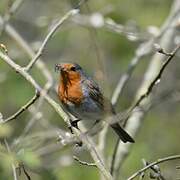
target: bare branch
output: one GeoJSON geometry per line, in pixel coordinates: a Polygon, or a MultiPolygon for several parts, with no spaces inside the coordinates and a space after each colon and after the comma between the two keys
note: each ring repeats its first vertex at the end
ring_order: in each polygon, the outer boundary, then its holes
{"type": "MultiPolygon", "coordinates": [[[[161,37],[159,44],[163,46],[166,50],[170,50],[173,43],[172,40],[176,34],[176,30],[175,26],[173,26],[177,21],[180,14],[179,11],[179,5],[180,1],[176,0],[175,0],[173,4],[173,8],[172,8],[170,13],[169,16],[164,24],[161,29],[161,31],[163,34],[163,36],[159,35],[159,37],[161,37]],[[175,28],[168,28],[170,27],[174,27],[175,28]]],[[[136,99],[134,105],[138,101],[140,97],[146,93],[151,83],[152,83],[159,73],[163,63],[165,61],[165,57],[157,53],[153,56],[148,68],[145,74],[144,79],[141,85],[136,94],[136,99]]],[[[152,101],[150,95],[149,98],[144,99],[143,103],[141,106],[142,108],[140,109],[135,106],[132,107],[136,107],[133,111],[133,113],[131,110],[130,116],[127,122],[126,126],[126,130],[130,133],[132,137],[136,137],[135,136],[139,129],[141,125],[146,112],[149,108],[148,104],[152,101]]],[[[115,173],[114,178],[115,180],[118,176],[119,171],[122,164],[128,155],[132,146],[130,143],[124,144],[120,142],[118,148],[116,158],[115,157],[114,171],[115,173]]]]}
{"type": "Polygon", "coordinates": [[[95,147],[96,147],[91,138],[76,129],[72,128],[76,131],[72,131],[76,133],[77,137],[79,137],[79,138],[87,148],[91,155],[93,159],[95,164],[103,175],[105,179],[110,180],[112,180],[112,177],[108,170],[106,168],[103,162],[101,155],[97,150],[95,147]]]}
{"type": "Polygon", "coordinates": [[[117,153],[118,148],[120,140],[120,139],[119,137],[115,145],[113,153],[111,162],[110,167],[110,172],[113,176],[114,172],[114,168],[115,160],[117,153]]]}
{"type": "Polygon", "coordinates": [[[163,163],[168,161],[180,159],[180,155],[173,155],[175,156],[164,157],[166,158],[159,159],[156,161],[152,163],[151,163],[145,167],[139,170],[127,179],[127,180],[131,180],[138,176],[139,175],[143,172],[144,172],[148,169],[154,166],[155,165],[163,163]]]}
{"type": "MultiPolygon", "coordinates": [[[[22,49],[23,50],[25,51],[30,58],[33,58],[35,55],[35,53],[30,46],[22,37],[11,25],[7,23],[5,29],[5,30],[10,37],[17,42],[17,43],[22,49]]],[[[37,67],[42,73],[47,80],[47,84],[44,86],[48,86],[50,88],[52,85],[53,80],[50,72],[44,63],[40,58],[39,61],[35,64],[37,67]]],[[[2,23],[4,22],[2,17],[0,15],[0,25],[4,24],[2,23]]]]}
{"type": "Polygon", "coordinates": [[[15,113],[11,116],[6,119],[3,120],[2,123],[6,123],[14,119],[15,119],[22,113],[27,109],[33,104],[34,104],[36,100],[40,97],[40,93],[41,92],[37,91],[36,92],[33,98],[32,98],[23,106],[15,113]]]}
{"type": "Polygon", "coordinates": [[[80,14],[77,16],[73,18],[73,21],[78,24],[83,26],[83,27],[99,29],[100,28],[104,28],[114,33],[120,34],[124,36],[129,40],[131,41],[144,40],[148,40],[150,36],[150,33],[146,32],[138,32],[138,30],[133,30],[135,31],[129,30],[127,29],[129,28],[121,24],[116,23],[113,19],[109,18],[105,18],[102,13],[94,13],[89,16],[90,15],[84,15],[80,14]],[[100,20],[97,23],[96,19],[100,20]]]}
{"type": "MultiPolygon", "coordinates": [[[[111,101],[114,106],[117,103],[118,99],[120,96],[122,91],[126,85],[131,76],[133,72],[140,60],[140,59],[149,54],[152,52],[153,46],[157,49],[158,48],[156,43],[155,42],[162,37],[162,36],[168,29],[170,25],[170,24],[173,20],[175,18],[179,15],[179,10],[177,10],[169,16],[164,24],[161,28],[160,32],[159,32],[158,36],[153,37],[148,40],[147,42],[140,44],[135,53],[135,55],[131,61],[129,65],[127,70],[126,71],[121,77],[113,93],[111,101]]],[[[160,47],[161,48],[157,51],[166,55],[170,55],[169,54],[161,50],[164,50],[160,47]]]]}
{"type": "MultiPolygon", "coordinates": [[[[16,171],[16,167],[15,167],[14,163],[12,163],[12,167],[14,180],[18,180],[16,171]]],[[[11,150],[8,143],[6,139],[4,139],[4,143],[9,154],[11,153],[11,150]]]]}
{"type": "Polygon", "coordinates": [[[75,5],[74,9],[80,9],[80,7],[84,4],[88,2],[88,0],[80,0],[77,5],[75,5]]]}
{"type": "MultiPolygon", "coordinates": [[[[153,175],[158,176],[159,180],[165,180],[164,176],[161,174],[161,171],[159,166],[157,165],[153,165],[155,166],[151,166],[150,169],[155,173],[149,175],[152,175],[155,176],[153,175]]],[[[149,162],[148,162],[144,159],[142,159],[144,166],[144,167],[150,164],[149,162]]],[[[144,174],[145,177],[145,173],[143,172],[141,173],[144,174]]]]}
{"type": "Polygon", "coordinates": [[[136,107],[140,105],[140,104],[143,100],[145,98],[151,93],[153,88],[156,84],[160,82],[161,78],[162,75],[166,67],[171,61],[180,48],[180,44],[170,53],[168,53],[168,54],[163,51],[160,52],[163,54],[165,53],[165,55],[169,56],[165,62],[163,64],[159,72],[154,79],[150,84],[145,93],[142,95],[140,97],[135,103],[132,107],[132,110],[136,108],[136,107]]]}
{"type": "MultiPolygon", "coordinates": [[[[43,91],[41,92],[41,96],[35,109],[36,109],[36,112],[37,112],[39,108],[40,108],[43,103],[44,99],[44,95],[48,93],[49,89],[51,88],[53,83],[53,79],[50,72],[42,60],[43,59],[39,59],[39,61],[35,64],[38,69],[39,69],[42,74],[46,79],[47,81],[43,88],[43,91]]],[[[36,55],[30,46],[22,37],[11,25],[7,23],[5,29],[6,33],[14,40],[16,41],[18,45],[22,48],[23,52],[24,50],[30,58],[32,58],[36,55]]],[[[26,130],[31,128],[34,123],[36,119],[37,118],[31,118],[33,119],[28,122],[26,130]]],[[[36,113],[31,111],[32,107],[33,109],[33,104],[30,109],[29,108],[30,113],[34,114],[38,114],[36,113]]],[[[0,16],[0,24],[4,23],[3,22],[3,20],[0,16]]]]}
{"type": "Polygon", "coordinates": [[[17,10],[21,7],[25,0],[18,0],[14,1],[9,10],[9,13],[12,17],[13,14],[17,12],[17,10]]]}
{"type": "Polygon", "coordinates": [[[98,145],[97,147],[102,157],[103,162],[105,163],[106,158],[105,157],[105,152],[104,152],[106,148],[106,142],[107,138],[106,137],[108,130],[108,123],[105,123],[105,124],[102,130],[99,132],[98,145]]]}
{"type": "Polygon", "coordinates": [[[24,69],[27,71],[29,71],[36,62],[41,55],[45,47],[50,39],[57,30],[59,28],[60,28],[63,23],[69,18],[74,15],[78,13],[79,11],[78,9],[75,9],[71,10],[64,15],[53,27],[47,35],[44,40],[41,46],[35,56],[24,69]]]}
{"type": "Polygon", "coordinates": [[[26,176],[28,180],[31,180],[31,178],[27,171],[26,170],[23,163],[22,165],[21,163],[21,166],[25,175],[26,176]]]}
{"type": "Polygon", "coordinates": [[[8,51],[7,48],[4,44],[0,43],[0,47],[7,55],[8,51]]]}
{"type": "Polygon", "coordinates": [[[74,160],[81,164],[82,165],[90,166],[97,167],[96,164],[92,163],[90,163],[80,160],[77,156],[73,156],[74,160]]]}
{"type": "MultiPolygon", "coordinates": [[[[159,71],[159,72],[154,79],[149,85],[145,93],[141,95],[139,99],[134,103],[128,112],[128,117],[126,117],[126,122],[131,115],[131,112],[135,111],[136,107],[137,109],[139,105],[140,107],[140,103],[144,100],[144,98],[148,97],[148,96],[152,91],[153,87],[158,83],[156,82],[159,82],[164,71],[167,66],[171,61],[176,54],[180,48],[180,44],[171,52],[173,53],[168,53],[168,57],[164,63],[163,64],[159,71]]],[[[112,160],[111,165],[111,174],[114,170],[114,167],[115,159],[117,152],[118,145],[116,144],[114,151],[112,160]]],[[[119,140],[118,143],[119,145],[119,140]]],[[[166,54],[167,56],[167,53],[166,54]]]]}
{"type": "Polygon", "coordinates": [[[120,96],[122,92],[122,91],[126,85],[132,74],[134,70],[138,64],[141,59],[145,56],[151,52],[152,47],[154,40],[154,38],[145,43],[140,44],[135,53],[135,55],[131,61],[129,65],[127,70],[126,71],[121,77],[114,91],[112,97],[111,102],[113,105],[117,105],[115,104],[117,103],[120,96]]]}
{"type": "Polygon", "coordinates": [[[0,28],[0,35],[1,37],[3,30],[4,32],[5,26],[6,26],[8,22],[11,18],[17,11],[21,6],[23,4],[24,0],[15,0],[9,9],[8,9],[3,18],[3,23],[1,27],[0,28]]]}
{"type": "MultiPolygon", "coordinates": [[[[129,66],[127,70],[121,77],[113,93],[111,101],[114,106],[117,103],[118,99],[120,96],[122,91],[126,85],[131,76],[132,73],[139,62],[141,58],[151,53],[153,46],[157,49],[156,43],[155,42],[160,39],[169,28],[171,24],[179,15],[179,8],[174,8],[176,7],[175,2],[172,9],[174,9],[173,10],[167,18],[167,19],[163,25],[162,26],[158,35],[151,38],[148,41],[141,44],[140,44],[135,53],[135,55],[131,61],[129,66]]],[[[160,46],[160,52],[162,52],[162,48],[160,46]]],[[[163,52],[164,54],[167,52],[163,52]]]]}

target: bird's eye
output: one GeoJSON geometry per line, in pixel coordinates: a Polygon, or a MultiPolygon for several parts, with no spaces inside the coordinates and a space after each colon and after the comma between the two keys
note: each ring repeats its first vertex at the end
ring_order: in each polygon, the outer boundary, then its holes
{"type": "Polygon", "coordinates": [[[74,66],[73,66],[69,69],[72,71],[76,71],[76,67],[74,66]]]}

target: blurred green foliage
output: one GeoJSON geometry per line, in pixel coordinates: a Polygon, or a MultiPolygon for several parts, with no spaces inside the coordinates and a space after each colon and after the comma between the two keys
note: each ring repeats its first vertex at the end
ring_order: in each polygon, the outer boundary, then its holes
{"type": "MultiPolygon", "coordinates": [[[[100,58],[105,67],[107,78],[98,78],[106,93],[109,98],[121,74],[126,70],[130,60],[134,55],[135,50],[140,42],[133,42],[128,40],[123,36],[109,31],[103,28],[99,29],[92,33],[93,30],[76,24],[70,21],[65,24],[54,36],[49,42],[42,56],[43,60],[47,65],[53,76],[55,83],[58,78],[54,71],[54,64],[59,62],[70,61],[74,61],[82,65],[87,70],[89,74],[96,76],[98,69],[104,70],[98,62],[97,55],[100,51],[100,58]],[[95,47],[94,38],[98,46],[97,50],[95,47]]],[[[48,160],[44,160],[44,157],[38,157],[35,151],[46,143],[50,144],[49,140],[44,140],[36,138],[28,138],[32,134],[42,131],[44,132],[50,129],[50,125],[66,128],[64,122],[60,120],[59,116],[45,103],[41,110],[44,114],[43,118],[48,119],[49,123],[42,126],[38,121],[27,136],[25,144],[20,144],[18,149],[14,148],[12,155],[7,154],[7,150],[0,146],[0,179],[4,179],[8,180],[12,179],[11,162],[16,158],[27,165],[27,170],[33,179],[42,180],[79,180],[84,179],[89,180],[94,179],[98,179],[99,175],[96,168],[83,166],[72,160],[71,146],[64,149],[59,149],[58,153],[52,153],[48,154],[48,160]],[[69,159],[61,160],[65,155],[69,154],[69,159]],[[26,154],[22,151],[27,148],[26,154]],[[15,152],[19,156],[14,157],[15,152]]],[[[122,179],[126,178],[137,169],[142,167],[141,159],[144,158],[149,161],[179,152],[180,147],[178,138],[179,130],[179,107],[171,102],[164,102],[159,106],[154,108],[148,115],[136,139],[136,143],[133,148],[132,152],[123,165],[122,179]]],[[[106,9],[110,9],[105,12],[105,17],[110,17],[118,23],[126,25],[130,22],[136,23],[139,30],[143,32],[151,25],[160,27],[168,15],[173,0],[103,0],[99,1],[95,0],[88,1],[88,9],[84,4],[81,10],[81,14],[87,14],[95,12],[102,12],[106,9]]],[[[28,42],[35,50],[38,44],[45,36],[49,27],[53,20],[60,17],[75,4],[75,1],[41,0],[30,0],[24,2],[16,14],[11,18],[10,22],[16,29],[28,42]]],[[[33,96],[34,90],[20,75],[16,73],[4,63],[0,59],[0,111],[5,119],[15,112],[33,96]]],[[[124,92],[116,109],[123,110],[129,106],[146,69],[150,57],[147,57],[138,67],[124,92]]],[[[16,138],[21,135],[25,126],[31,117],[30,113],[26,112],[19,116],[16,120],[11,122],[6,126],[0,126],[0,138],[4,137],[8,137],[8,142],[13,143],[16,138]]],[[[3,32],[0,37],[0,43],[4,43],[7,47],[10,55],[15,61],[21,65],[26,65],[30,57],[27,57],[13,40],[9,38],[7,34],[3,32]]],[[[14,1],[0,0],[0,13],[2,17],[7,12],[9,5],[14,1]]],[[[35,67],[31,73],[42,86],[45,82],[45,79],[35,67]]],[[[108,146],[107,153],[112,152],[114,134],[110,133],[108,137],[108,146]]],[[[169,173],[168,169],[176,166],[175,163],[171,163],[163,168],[168,171],[167,175],[171,178],[176,169],[169,173]]],[[[81,152],[81,158],[92,160],[87,158],[87,153],[81,152]]],[[[51,92],[51,95],[57,99],[56,93],[51,92]]],[[[25,175],[21,175],[20,179],[26,179],[25,175]]],[[[54,137],[53,144],[57,143],[54,137]]]]}

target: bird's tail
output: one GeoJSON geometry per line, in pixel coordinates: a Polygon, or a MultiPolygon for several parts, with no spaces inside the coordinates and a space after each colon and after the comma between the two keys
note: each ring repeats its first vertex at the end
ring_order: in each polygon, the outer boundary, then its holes
{"type": "Polygon", "coordinates": [[[118,135],[119,137],[124,143],[129,142],[134,143],[135,142],[133,138],[117,123],[115,123],[110,125],[113,129],[118,135]]]}

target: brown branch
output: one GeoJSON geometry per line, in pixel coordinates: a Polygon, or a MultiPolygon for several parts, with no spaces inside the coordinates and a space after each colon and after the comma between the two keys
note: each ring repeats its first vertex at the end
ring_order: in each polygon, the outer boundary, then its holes
{"type": "Polygon", "coordinates": [[[57,29],[61,27],[61,26],[67,19],[76,14],[80,11],[76,9],[72,9],[74,10],[71,10],[64,15],[53,27],[47,35],[44,40],[41,46],[35,56],[24,69],[27,71],[29,71],[39,58],[42,54],[42,53],[51,37],[52,37],[57,30],[57,29]]]}
{"type": "Polygon", "coordinates": [[[2,123],[6,123],[14,119],[15,119],[26,110],[33,104],[34,104],[36,100],[40,97],[40,92],[37,90],[34,96],[35,97],[33,97],[24,105],[15,113],[11,116],[3,120],[2,123]]]}
{"type": "Polygon", "coordinates": [[[166,158],[159,159],[156,161],[151,163],[145,167],[139,170],[127,179],[127,180],[131,180],[138,176],[139,175],[143,172],[144,172],[148,169],[154,166],[155,165],[168,161],[179,159],[180,159],[180,155],[173,155],[175,156],[164,157],[166,158]]]}

